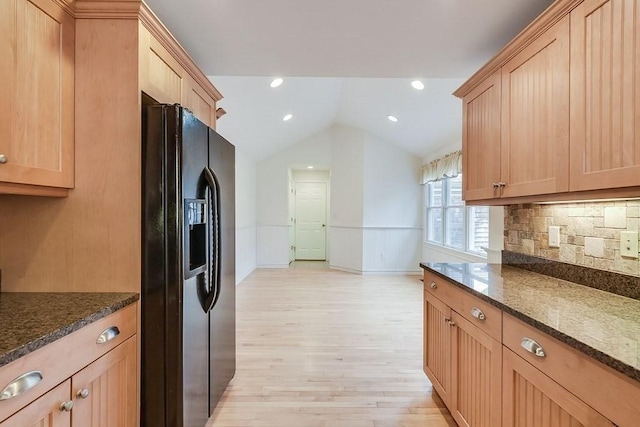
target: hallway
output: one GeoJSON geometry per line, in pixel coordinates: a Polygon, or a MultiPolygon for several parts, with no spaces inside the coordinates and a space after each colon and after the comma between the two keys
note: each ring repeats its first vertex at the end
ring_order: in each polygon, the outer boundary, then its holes
{"type": "Polygon", "coordinates": [[[297,427],[328,426],[332,427],[455,426],[442,402],[432,389],[422,370],[422,283],[417,276],[362,276],[316,268],[292,268],[255,271],[237,287],[237,373],[207,427],[258,426],[297,427]]]}

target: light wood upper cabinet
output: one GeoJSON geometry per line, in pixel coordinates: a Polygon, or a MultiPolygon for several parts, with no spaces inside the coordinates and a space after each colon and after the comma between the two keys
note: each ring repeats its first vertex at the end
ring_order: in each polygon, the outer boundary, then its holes
{"type": "Polygon", "coordinates": [[[478,200],[494,198],[498,195],[498,188],[494,185],[500,181],[500,166],[501,92],[501,75],[499,70],[494,75],[488,78],[463,98],[463,190],[465,200],[478,200]]]}
{"type": "Polygon", "coordinates": [[[137,376],[136,372],[137,358],[137,352],[136,337],[134,336],[85,368],[72,377],[72,387],[74,403],[72,414],[72,426],[107,427],[137,427],[137,376]]]}
{"type": "Polygon", "coordinates": [[[216,108],[214,99],[209,96],[192,78],[188,77],[184,80],[182,98],[182,105],[191,110],[198,119],[209,126],[213,126],[215,123],[215,112],[216,108]]]}
{"type": "Polygon", "coordinates": [[[0,424],[0,427],[71,427],[71,417],[70,412],[61,410],[61,404],[64,402],[70,402],[70,380],[67,380],[31,403],[21,410],[10,417],[0,424]]]}
{"type": "Polygon", "coordinates": [[[545,426],[568,427],[588,426],[593,427],[612,427],[613,423],[517,355],[505,347],[503,351],[503,394],[504,398],[503,407],[504,408],[502,427],[541,427],[545,426]]]}
{"type": "Polygon", "coordinates": [[[639,75],[640,71],[640,0],[585,0],[571,12],[571,191],[636,186],[640,186],[640,81],[639,75]]]}
{"type": "Polygon", "coordinates": [[[141,90],[146,93],[160,103],[182,103],[183,95],[183,88],[185,72],[178,62],[144,26],[140,22],[139,27],[140,85],[141,90]]]}
{"type": "MultiPolygon", "coordinates": [[[[569,190],[569,16],[565,17],[530,44],[502,67],[501,175],[501,197],[512,197],[564,192],[569,190]]],[[[470,161],[477,161],[474,155],[470,161]]]]}
{"type": "Polygon", "coordinates": [[[74,77],[75,27],[74,18],[52,0],[0,0],[0,36],[4,39],[0,46],[0,94],[0,153],[7,162],[0,165],[0,192],[21,193],[19,184],[49,187],[72,188],[74,184],[74,77]]]}

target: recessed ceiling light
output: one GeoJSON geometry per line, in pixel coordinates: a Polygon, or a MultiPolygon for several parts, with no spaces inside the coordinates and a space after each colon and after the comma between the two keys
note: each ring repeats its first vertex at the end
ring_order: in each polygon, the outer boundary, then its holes
{"type": "Polygon", "coordinates": [[[415,80],[411,82],[412,87],[417,90],[423,90],[425,86],[424,85],[421,81],[417,80],[415,80]]]}
{"type": "Polygon", "coordinates": [[[397,117],[392,115],[389,115],[387,116],[388,120],[389,120],[393,122],[398,122],[398,118],[397,117]]]}
{"type": "Polygon", "coordinates": [[[308,166],[307,165],[307,169],[314,169],[314,166],[310,166],[312,165],[308,166]]]}
{"type": "Polygon", "coordinates": [[[290,121],[288,120],[292,119],[293,115],[291,114],[286,114],[283,118],[282,120],[285,121],[290,121]]]}
{"type": "Polygon", "coordinates": [[[275,78],[270,84],[271,87],[274,88],[278,87],[279,86],[283,83],[283,79],[281,78],[275,78]]]}

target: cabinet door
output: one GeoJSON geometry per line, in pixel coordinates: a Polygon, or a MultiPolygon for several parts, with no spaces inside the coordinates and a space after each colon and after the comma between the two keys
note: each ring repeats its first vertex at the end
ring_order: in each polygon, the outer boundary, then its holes
{"type": "Polygon", "coordinates": [[[156,100],[161,103],[177,103],[179,104],[183,102],[183,86],[185,83],[185,71],[175,59],[151,33],[140,23],[139,36],[139,62],[140,84],[141,90],[156,100]]]}
{"type": "Polygon", "coordinates": [[[566,192],[569,188],[569,18],[567,15],[502,67],[502,119],[501,164],[502,197],[522,196],[566,192]]]}
{"type": "Polygon", "coordinates": [[[431,381],[435,389],[447,406],[450,400],[449,393],[451,381],[451,342],[452,328],[450,325],[451,311],[449,307],[433,296],[425,291],[424,304],[424,370],[431,381]]]}
{"type": "Polygon", "coordinates": [[[613,423],[534,367],[507,348],[503,346],[503,427],[576,427],[580,426],[599,427],[612,427],[613,423]]]}
{"type": "MultiPolygon", "coordinates": [[[[0,37],[4,38],[0,46],[0,121],[0,153],[6,163],[0,165],[0,183],[25,184],[73,188],[74,168],[73,162],[74,148],[74,54],[75,26],[74,19],[52,0],[0,0],[0,37]]],[[[0,184],[0,191],[6,190],[0,184]]]]}
{"type": "Polygon", "coordinates": [[[501,97],[501,89],[500,70],[463,98],[463,194],[465,200],[479,200],[499,197],[499,191],[494,185],[500,181],[500,139],[501,113],[500,109],[501,97]]]}
{"type": "Polygon", "coordinates": [[[182,105],[191,110],[198,119],[210,127],[213,127],[215,123],[215,101],[209,96],[205,92],[190,76],[184,79],[182,99],[182,105]]]}
{"type": "Polygon", "coordinates": [[[452,311],[452,319],[455,324],[454,335],[452,342],[452,359],[451,412],[458,425],[470,427],[498,427],[501,423],[501,402],[502,348],[501,344],[457,313],[452,311]]]}
{"type": "Polygon", "coordinates": [[[109,427],[137,427],[137,384],[136,361],[137,350],[136,335],[129,339],[94,362],[72,377],[72,391],[75,405],[72,414],[72,422],[74,426],[109,427]]]}
{"type": "Polygon", "coordinates": [[[61,404],[69,400],[70,394],[70,381],[67,380],[31,403],[21,410],[0,424],[0,427],[69,427],[71,424],[71,417],[70,412],[61,410],[61,404]]]}
{"type": "Polygon", "coordinates": [[[571,152],[570,187],[572,191],[636,186],[640,186],[640,73],[640,28],[640,0],[585,0],[571,12],[571,133],[570,148],[571,152]]]}

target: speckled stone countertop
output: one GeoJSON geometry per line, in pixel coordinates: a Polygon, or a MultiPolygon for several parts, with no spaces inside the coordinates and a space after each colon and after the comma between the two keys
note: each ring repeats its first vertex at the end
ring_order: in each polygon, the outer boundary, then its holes
{"type": "Polygon", "coordinates": [[[2,330],[0,337],[0,366],[5,365],[118,310],[138,300],[140,295],[133,293],[0,293],[0,326],[2,330]]]}
{"type": "Polygon", "coordinates": [[[467,291],[595,359],[640,382],[640,301],[581,285],[510,266],[479,263],[473,264],[421,263],[420,265],[467,291]]]}

